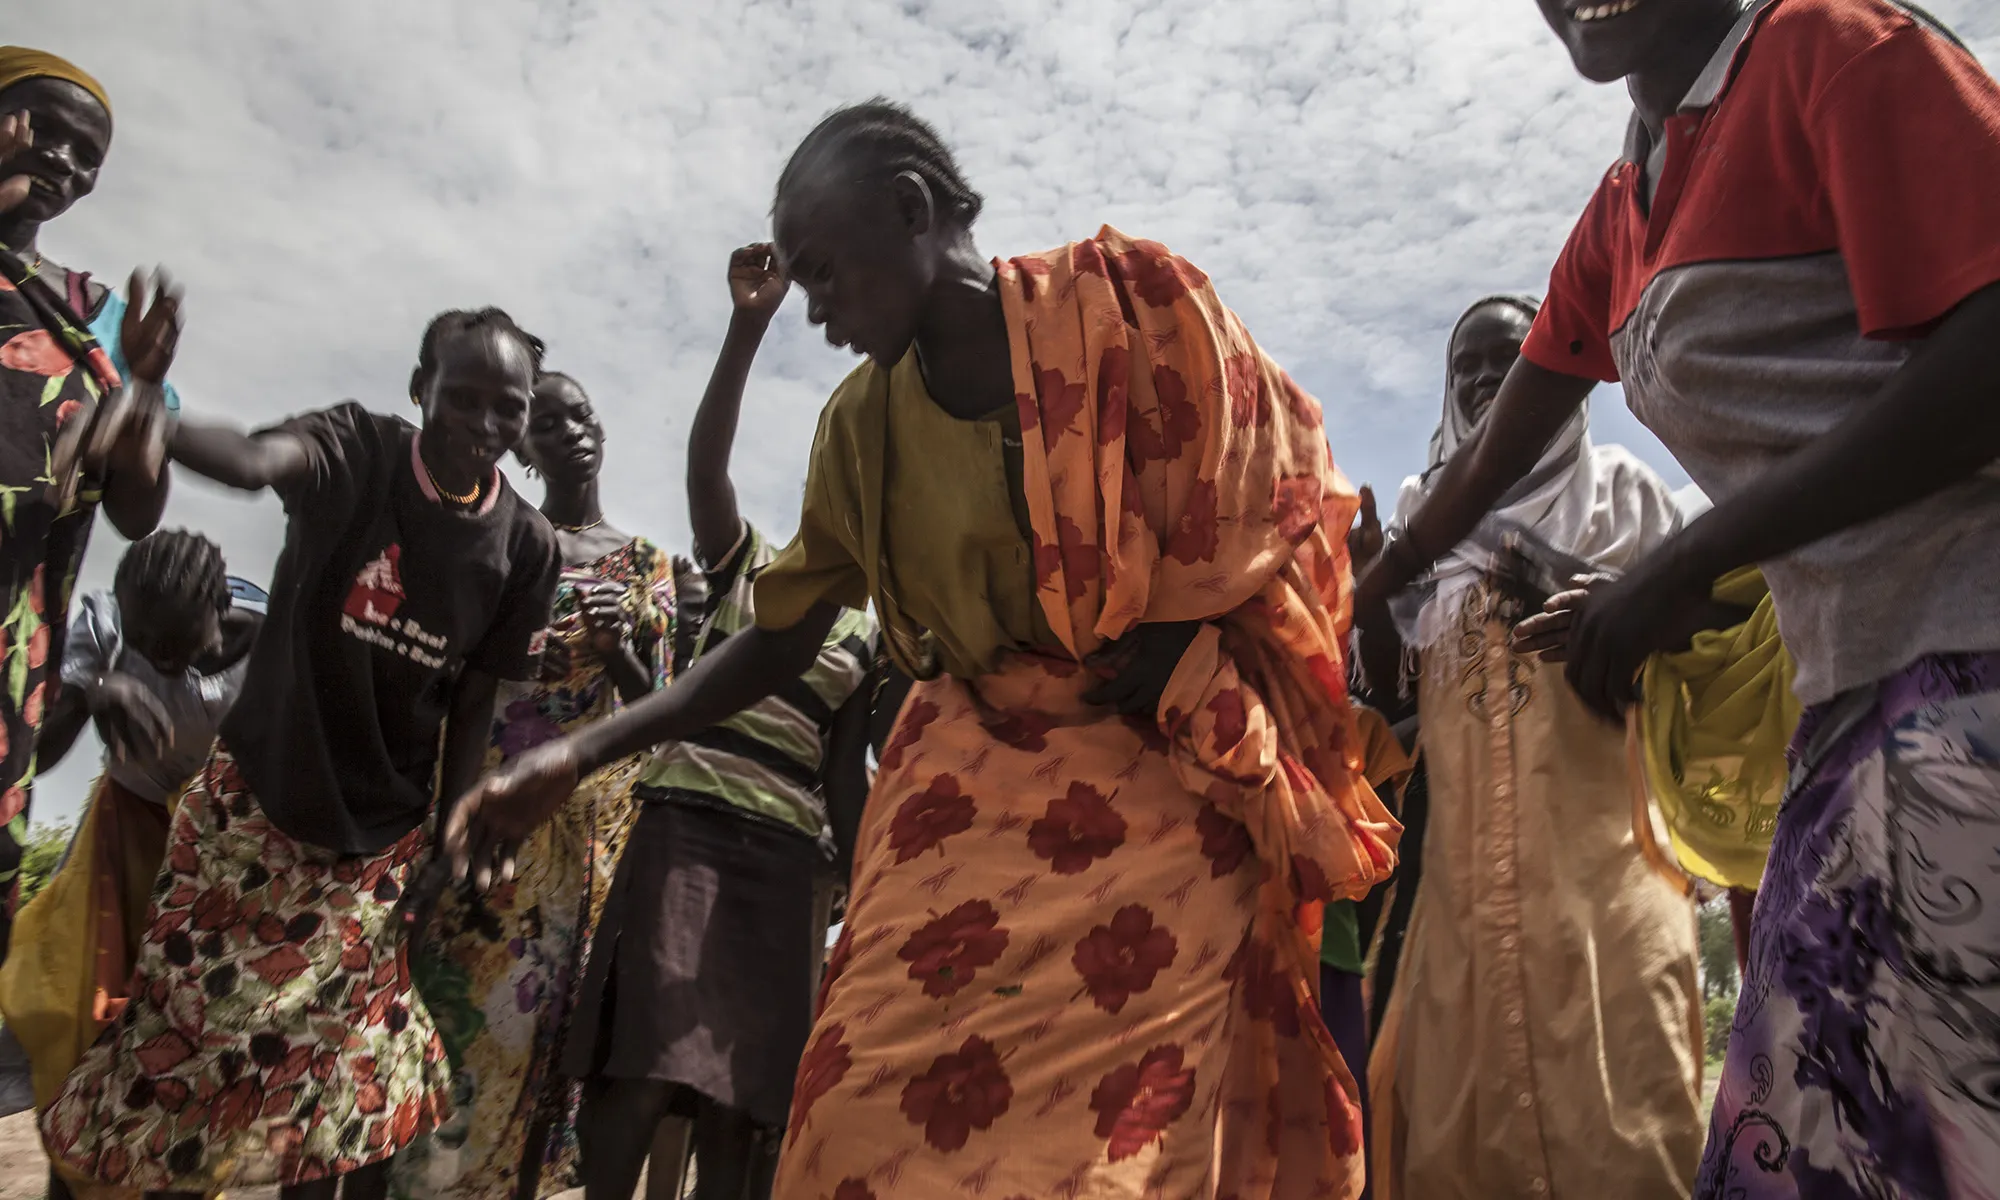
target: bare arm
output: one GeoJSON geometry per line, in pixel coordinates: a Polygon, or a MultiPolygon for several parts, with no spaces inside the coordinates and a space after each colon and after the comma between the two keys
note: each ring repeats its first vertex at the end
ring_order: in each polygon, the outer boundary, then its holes
{"type": "Polygon", "coordinates": [[[837,869],[844,879],[851,870],[857,833],[870,785],[866,760],[869,744],[870,688],[866,680],[837,712],[832,726],[822,778],[829,820],[838,855],[837,869]]]}
{"type": "Polygon", "coordinates": [[[106,482],[101,501],[102,510],[120,535],[134,542],[146,536],[157,527],[170,493],[171,471],[163,466],[150,479],[140,471],[114,471],[106,482]]]}
{"type": "Polygon", "coordinates": [[[76,683],[65,681],[58,692],[55,702],[49,707],[35,741],[35,763],[38,774],[52,770],[65,758],[90,716],[89,701],[84,687],[76,683]]]}
{"type": "Polygon", "coordinates": [[[1688,624],[1688,614],[1709,600],[1713,581],[1740,565],[1769,560],[1843,529],[1879,517],[1965,480],[2000,456],[2000,358],[1990,349],[2000,337],[2000,283],[1977,292],[1958,306],[1867,403],[1699,519],[1624,577],[1597,590],[1574,622],[1567,676],[1583,700],[1608,717],[1616,717],[1642,661],[1688,624]]]}
{"type": "Polygon", "coordinates": [[[258,491],[302,479],[313,469],[304,442],[289,433],[248,434],[232,427],[183,417],[178,421],[167,445],[171,459],[206,477],[224,485],[248,491],[258,491]]]}
{"type": "Polygon", "coordinates": [[[2000,336],[2000,283],[1979,291],[1960,304],[1874,396],[1837,425],[1693,523],[1661,551],[1677,578],[1711,581],[1742,565],[1777,558],[1806,544],[1909,505],[1970,477],[2000,457],[2000,356],[1992,351],[2000,336]]]}
{"type": "Polygon", "coordinates": [[[1514,363],[1486,419],[1472,441],[1446,463],[1428,497],[1408,523],[1405,537],[1390,539],[1382,554],[1358,578],[1355,602],[1357,620],[1379,621],[1389,599],[1470,533],[1512,485],[1531,471],[1557,433],[1595,387],[1595,381],[1547,370],[1524,358],[1514,363]]]}
{"type": "Polygon", "coordinates": [[[740,536],[741,519],[729,467],[745,384],[770,318],[738,311],[732,316],[723,346],[691,426],[686,480],[690,518],[697,557],[705,564],[715,565],[740,536]]]}
{"type": "Polygon", "coordinates": [[[448,820],[451,803],[470,788],[478,778],[491,739],[498,679],[489,673],[468,667],[462,670],[450,703],[440,761],[439,826],[448,820]]]}
{"type": "Polygon", "coordinates": [[[798,624],[780,631],[751,626],[699,659],[681,680],[572,736],[579,774],[588,774],[607,763],[647,749],[662,742],[686,738],[725,719],[771,695],[779,686],[811,669],[841,609],[820,602],[798,624]]]}
{"type": "Polygon", "coordinates": [[[486,777],[458,801],[445,824],[444,846],[460,879],[470,874],[478,887],[484,888],[497,867],[504,876],[515,844],[555,812],[585,776],[606,763],[642,751],[661,742],[686,738],[761,700],[811,667],[841,610],[820,602],[797,625],[785,630],[745,629],[702,658],[677,683],[571,736],[536,746],[496,775],[486,777]]]}

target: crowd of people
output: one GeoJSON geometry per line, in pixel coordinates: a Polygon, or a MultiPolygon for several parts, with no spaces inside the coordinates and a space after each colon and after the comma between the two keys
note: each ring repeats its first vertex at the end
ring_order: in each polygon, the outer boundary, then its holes
{"type": "Polygon", "coordinates": [[[973,235],[984,201],[933,127],[886,100],[840,108],[808,132],[775,182],[771,237],[728,258],[729,330],[690,428],[688,557],[609,523],[598,493],[607,436],[587,388],[500,308],[443,312],[420,334],[405,415],[351,401],[244,431],[167,383],[182,325],[178,287],[135,272],[123,295],[42,255],[41,230],[90,193],[112,142],[109,94],[86,70],[44,51],[0,47],[0,661],[1,1035],[26,1051],[53,1197],[196,1198],[272,1183],[290,1200],[541,1197],[678,1195],[690,1161],[703,1200],[1654,1197],[1975,1198],[2000,1179],[2000,924],[1985,903],[2000,844],[2000,228],[2000,87],[1946,28],[1895,0],[1538,0],[1582,75],[1630,89],[1630,132],[1554,265],[1547,294],[1479,298],[1444,337],[1445,398],[1423,473],[1405,482],[1389,519],[1337,469],[1319,403],[1267,356],[1196,265],[1114,228],[1049,251],[989,258],[973,235]],[[791,542],[772,543],[739,510],[729,465],[757,349],[793,287],[830,343],[864,357],[823,408],[791,542]],[[159,525],[174,472],[279,497],[287,530],[267,591],[230,573],[215,542],[159,525]],[[62,866],[17,914],[12,900],[32,787],[94,723],[105,764],[62,866]],[[1731,895],[1743,984],[1712,1112],[1706,1115],[1693,896],[1700,880],[1731,895]],[[1699,486],[1692,503],[1625,449],[1592,443],[1585,401],[1611,381],[1699,486]],[[107,593],[71,595],[98,509],[131,543],[107,593]],[[500,469],[512,453],[543,491],[534,507],[500,469]]]}

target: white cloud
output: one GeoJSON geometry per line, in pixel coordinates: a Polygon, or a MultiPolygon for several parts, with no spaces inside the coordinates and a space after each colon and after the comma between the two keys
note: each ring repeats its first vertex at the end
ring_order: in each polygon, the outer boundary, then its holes
{"type": "MultiPolygon", "coordinates": [[[[728,313],[722,266],[731,247],[763,235],[774,174],[797,139],[827,109],[880,92],[908,102],[942,128],[990,203],[980,241],[992,253],[1038,249],[1090,233],[1103,220],[1165,241],[1206,269],[1266,347],[1326,404],[1337,457],[1352,477],[1389,485],[1420,464],[1441,388],[1441,337],[1466,300],[1493,289],[1539,289],[1574,215],[1617,148],[1627,108],[1622,92],[1581,83],[1529,0],[1154,0],[865,0],[664,5],[633,0],[359,0],[319,5],[104,0],[27,6],[10,15],[7,39],[66,53],[101,76],[117,108],[117,138],[98,193],[48,231],[46,249],[60,260],[119,277],[136,262],[168,262],[190,289],[190,326],[173,376],[191,408],[256,423],[351,396],[392,411],[402,402],[421,324],[439,308],[497,302],[550,341],[552,362],[585,382],[614,434],[606,475],[612,519],[670,544],[686,540],[680,476],[686,427],[728,313]]],[[[817,405],[851,363],[817,342],[795,298],[778,322],[753,382],[736,470],[748,511],[777,535],[791,530],[817,405]]],[[[168,519],[217,535],[238,571],[263,579],[283,534],[278,506],[182,481],[168,519]]],[[[2000,62],[2000,20],[1989,0],[1933,0],[1933,9],[2000,62]]],[[[94,746],[82,746],[37,795],[37,816],[71,813],[94,767],[94,746]]],[[[1627,441],[1678,484],[1686,478],[1610,394],[1597,408],[1600,439],[1627,441]]],[[[103,586],[119,548],[103,526],[84,583],[103,586]]]]}

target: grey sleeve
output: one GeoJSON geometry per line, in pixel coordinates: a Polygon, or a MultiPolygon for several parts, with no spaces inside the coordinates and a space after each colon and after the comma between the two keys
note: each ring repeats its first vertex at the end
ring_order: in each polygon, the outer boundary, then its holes
{"type": "Polygon", "coordinates": [[[107,671],[116,659],[121,639],[119,615],[113,592],[103,591],[85,594],[69,627],[63,653],[61,676],[66,684],[80,684],[107,671]]]}

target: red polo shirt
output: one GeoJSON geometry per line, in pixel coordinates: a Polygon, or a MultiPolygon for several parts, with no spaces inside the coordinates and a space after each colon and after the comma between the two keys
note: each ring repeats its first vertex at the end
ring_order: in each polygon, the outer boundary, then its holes
{"type": "MultiPolygon", "coordinates": [[[[1875,396],[1920,337],[1970,294],[2000,279],[2000,87],[1948,32],[1893,0],[1761,0],[1751,6],[1684,99],[1657,147],[1635,115],[1624,155],[1599,185],[1561,256],[1523,355],[1547,369],[1623,383],[1631,407],[1718,504],[1875,396]]],[[[1886,675],[1927,653],[2000,649],[2000,472],[1992,472],[1765,565],[1784,637],[1799,665],[1797,691],[1810,703],[1886,675]]]]}

